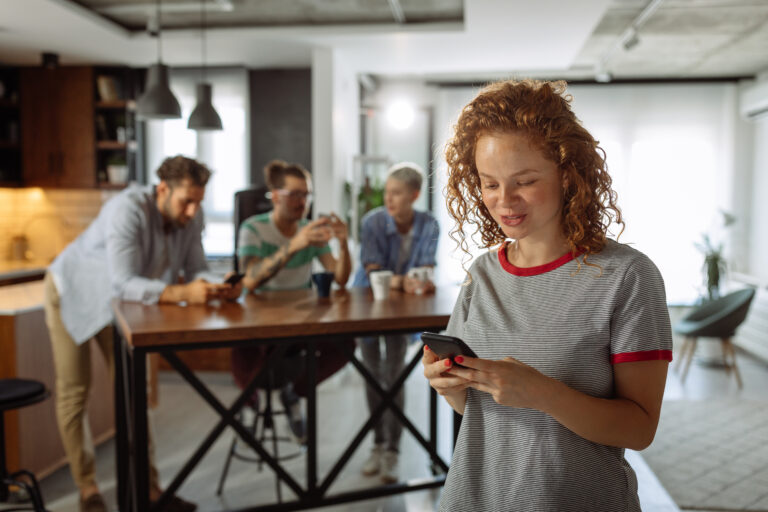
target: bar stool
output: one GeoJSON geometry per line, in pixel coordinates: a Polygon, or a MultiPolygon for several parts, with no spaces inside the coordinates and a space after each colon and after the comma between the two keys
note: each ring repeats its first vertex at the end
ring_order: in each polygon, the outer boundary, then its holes
{"type": "MultiPolygon", "coordinates": [[[[304,453],[303,447],[295,447],[284,452],[279,449],[280,444],[293,443],[292,438],[277,431],[275,423],[275,416],[288,416],[287,411],[273,407],[272,393],[292,382],[304,371],[304,355],[302,351],[294,351],[281,360],[265,368],[254,396],[243,407],[236,417],[241,422],[276,461],[283,461],[297,458],[304,453]],[[258,399],[260,391],[264,397],[263,401],[258,399]]],[[[256,463],[258,471],[261,471],[265,463],[263,459],[245,446],[245,451],[239,448],[238,436],[234,435],[216,491],[217,496],[221,495],[229,470],[233,458],[246,462],[256,463]]],[[[245,382],[250,378],[249,365],[244,363],[234,351],[232,369],[237,382],[245,382]]],[[[279,475],[275,474],[275,485],[278,502],[283,502],[279,475]]]]}
{"type": "Polygon", "coordinates": [[[5,411],[13,410],[38,403],[48,398],[50,393],[41,382],[33,380],[10,378],[0,380],[0,503],[7,502],[9,495],[8,486],[14,485],[26,490],[32,502],[32,507],[20,507],[4,509],[4,512],[28,510],[33,510],[37,512],[47,512],[44,505],[38,482],[32,473],[23,469],[8,475],[6,459],[4,416],[5,411]],[[27,477],[31,484],[19,479],[19,477],[27,477]]]}

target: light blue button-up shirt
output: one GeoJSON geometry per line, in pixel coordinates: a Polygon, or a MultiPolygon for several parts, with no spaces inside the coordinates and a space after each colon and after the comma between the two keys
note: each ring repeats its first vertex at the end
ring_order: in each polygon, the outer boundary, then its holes
{"type": "Polygon", "coordinates": [[[60,307],[63,324],[76,343],[80,344],[88,340],[114,320],[109,301],[113,298],[155,304],[167,285],[177,283],[182,276],[188,281],[201,277],[213,281],[221,278],[209,273],[202,245],[203,214],[201,209],[185,226],[166,233],[163,227],[163,218],[157,207],[153,187],[132,185],[105,203],[96,218],[84,232],[60,253],[49,268],[60,297],[60,307]]]}
{"type": "Polygon", "coordinates": [[[412,229],[413,238],[410,253],[404,266],[397,268],[402,235],[398,231],[394,219],[390,216],[384,207],[379,207],[365,214],[362,221],[360,267],[355,276],[352,286],[369,286],[369,282],[365,267],[370,264],[378,264],[383,269],[390,270],[403,275],[411,268],[423,266],[434,266],[436,262],[437,241],[439,233],[439,227],[437,221],[428,213],[414,210],[414,219],[412,229]]]}

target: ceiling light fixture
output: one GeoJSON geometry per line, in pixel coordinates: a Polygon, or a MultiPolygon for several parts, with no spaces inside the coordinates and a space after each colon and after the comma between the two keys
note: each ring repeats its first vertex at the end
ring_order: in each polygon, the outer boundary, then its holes
{"type": "Polygon", "coordinates": [[[635,47],[640,41],[638,35],[637,30],[633,27],[624,38],[622,45],[625,51],[629,51],[635,47]]]}
{"type": "Polygon", "coordinates": [[[205,37],[206,31],[205,0],[201,0],[201,34],[202,56],[202,78],[201,82],[197,84],[196,94],[197,98],[197,104],[191,115],[188,122],[188,128],[195,130],[222,130],[222,122],[212,103],[212,85],[206,81],[206,41],[205,37]]]}
{"type": "Polygon", "coordinates": [[[650,0],[648,3],[638,15],[620,35],[618,39],[604,52],[595,65],[595,80],[599,82],[609,80],[602,80],[598,76],[602,75],[602,78],[610,77],[609,67],[609,63],[616,52],[623,48],[626,52],[632,49],[640,43],[639,32],[640,29],[647,21],[659,8],[665,0],[650,0]]]}
{"type": "Polygon", "coordinates": [[[386,117],[390,124],[397,130],[404,130],[408,128],[413,124],[415,117],[415,113],[414,109],[410,103],[403,99],[399,99],[390,104],[386,111],[386,117]]]}
{"type": "Polygon", "coordinates": [[[137,118],[142,119],[172,119],[181,117],[181,110],[178,101],[169,88],[168,66],[162,64],[161,31],[161,11],[160,4],[161,0],[157,0],[156,7],[158,54],[158,62],[149,67],[147,74],[145,92],[137,101],[137,118]]]}

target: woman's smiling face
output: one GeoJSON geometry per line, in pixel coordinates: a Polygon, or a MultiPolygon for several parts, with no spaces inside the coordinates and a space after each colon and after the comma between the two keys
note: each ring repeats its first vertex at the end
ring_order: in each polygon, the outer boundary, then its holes
{"type": "Polygon", "coordinates": [[[527,137],[514,132],[482,134],[477,141],[475,151],[475,163],[479,174],[483,202],[493,218],[507,237],[517,240],[528,238],[532,241],[553,241],[562,237],[561,224],[563,197],[561,173],[556,163],[546,158],[542,151],[530,143],[527,137]]]}

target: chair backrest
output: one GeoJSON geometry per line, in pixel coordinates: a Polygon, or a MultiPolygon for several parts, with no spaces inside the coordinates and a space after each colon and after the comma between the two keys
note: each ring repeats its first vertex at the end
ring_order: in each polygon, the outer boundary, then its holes
{"type": "Polygon", "coordinates": [[[734,334],[737,327],[745,320],[755,293],[753,287],[733,292],[718,299],[706,303],[692,311],[683,321],[698,332],[700,336],[723,337],[728,337],[734,334]]]}
{"type": "Polygon", "coordinates": [[[234,244],[233,265],[235,272],[239,272],[238,251],[238,234],[240,226],[243,221],[251,216],[271,211],[273,207],[272,203],[268,195],[269,189],[266,187],[257,187],[239,191],[234,194],[234,210],[233,214],[234,234],[234,244]]]}

